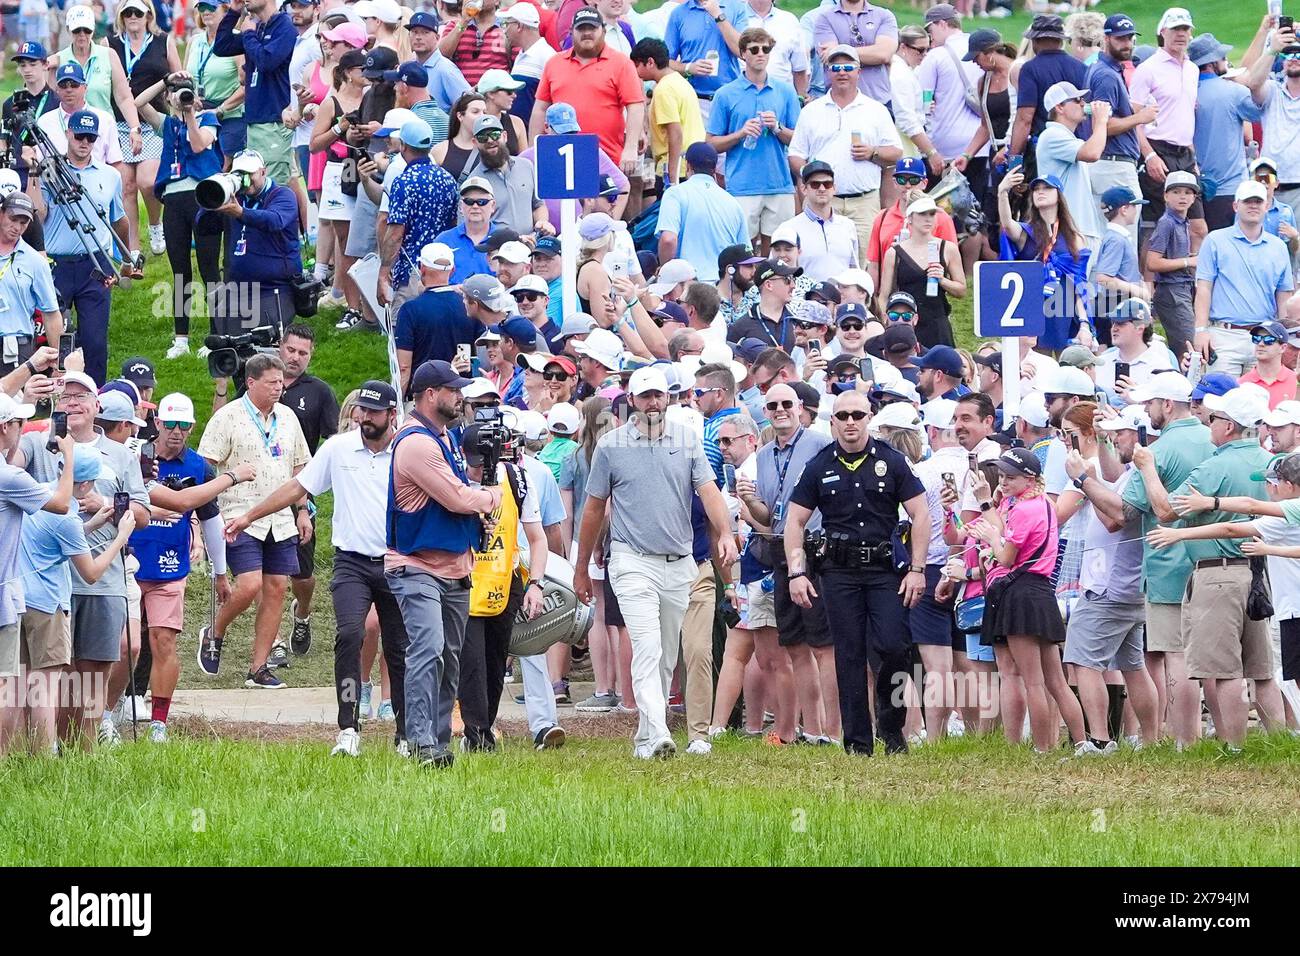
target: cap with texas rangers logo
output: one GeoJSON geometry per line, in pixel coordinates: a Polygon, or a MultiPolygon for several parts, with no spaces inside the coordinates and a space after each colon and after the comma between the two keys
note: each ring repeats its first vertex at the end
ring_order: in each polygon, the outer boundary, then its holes
{"type": "Polygon", "coordinates": [[[44,48],[40,43],[28,41],[20,44],[15,53],[11,56],[11,60],[15,61],[26,60],[34,60],[43,61],[47,58],[47,54],[44,48]]]}
{"type": "Polygon", "coordinates": [[[95,113],[89,110],[79,110],[68,119],[67,132],[71,135],[92,135],[97,137],[100,133],[99,126],[99,120],[95,113]]]}
{"type": "Polygon", "coordinates": [[[59,66],[55,76],[56,86],[61,83],[67,81],[73,81],[79,85],[86,85],[86,80],[84,70],[78,62],[74,61],[68,61],[59,66]]]}
{"type": "Polygon", "coordinates": [[[397,393],[391,385],[379,380],[369,380],[361,385],[355,402],[357,406],[368,409],[381,411],[395,409],[397,405],[397,393]]]}

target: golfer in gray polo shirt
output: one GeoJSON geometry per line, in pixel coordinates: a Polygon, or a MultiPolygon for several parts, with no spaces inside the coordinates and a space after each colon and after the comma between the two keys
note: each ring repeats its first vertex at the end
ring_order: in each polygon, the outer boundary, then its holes
{"type": "Polygon", "coordinates": [[[692,559],[692,493],[698,493],[707,515],[718,559],[725,567],[736,561],[737,551],[726,508],[698,436],[686,426],[665,422],[669,386],[662,372],[653,365],[633,373],[629,388],[634,415],[629,423],[600,438],[592,457],[574,577],[578,598],[590,603],[593,591],[587,568],[608,510],[612,545],[607,571],[629,631],[633,652],[631,675],[640,717],[634,740],[634,756],[643,759],[673,756],[677,750],[666,725],[666,697],[679,650],[681,626],[698,569],[692,559]]]}

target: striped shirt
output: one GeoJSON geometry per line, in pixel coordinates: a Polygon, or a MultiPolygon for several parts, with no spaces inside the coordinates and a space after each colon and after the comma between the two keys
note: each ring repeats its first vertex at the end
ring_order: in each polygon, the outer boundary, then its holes
{"type": "MultiPolygon", "coordinates": [[[[483,74],[490,69],[510,70],[510,62],[502,28],[496,23],[480,33],[477,21],[471,20],[459,38],[456,49],[450,58],[471,87],[476,86],[483,74]]],[[[448,36],[455,29],[455,21],[447,21],[440,36],[448,36]]]]}

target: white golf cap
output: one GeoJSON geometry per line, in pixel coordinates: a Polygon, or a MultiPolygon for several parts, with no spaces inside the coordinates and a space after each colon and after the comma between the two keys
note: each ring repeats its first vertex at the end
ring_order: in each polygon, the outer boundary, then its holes
{"type": "Polygon", "coordinates": [[[507,9],[498,14],[498,20],[505,21],[514,21],[525,27],[540,28],[540,19],[537,8],[526,2],[516,2],[507,9]]]}
{"type": "Polygon", "coordinates": [[[454,252],[449,245],[438,242],[433,242],[425,245],[420,251],[419,260],[421,266],[432,269],[444,271],[454,268],[455,263],[454,252]]]}
{"type": "Polygon", "coordinates": [[[634,396],[653,391],[657,391],[667,395],[668,391],[668,385],[665,377],[660,369],[653,367],[648,367],[636,370],[632,375],[628,391],[634,396]]]}
{"type": "MultiPolygon", "coordinates": [[[[748,371],[744,364],[735,360],[731,347],[721,342],[709,339],[698,358],[700,366],[711,364],[719,364],[726,365],[731,372],[737,386],[749,375],[748,371]]],[[[692,370],[692,374],[698,373],[698,366],[692,370]]],[[[694,385],[692,380],[687,387],[694,385]]]]}
{"type": "Polygon", "coordinates": [[[695,280],[698,274],[695,266],[685,259],[672,259],[660,266],[656,281],[647,287],[654,294],[662,296],[681,283],[695,280]]]}
{"type": "MultiPolygon", "coordinates": [[[[549,285],[547,281],[539,276],[530,273],[525,275],[513,286],[508,290],[512,295],[517,292],[531,292],[549,295],[549,285]]],[[[507,243],[502,248],[512,245],[522,245],[522,243],[507,243]]]]}
{"type": "Polygon", "coordinates": [[[616,372],[620,367],[623,350],[623,342],[615,333],[603,328],[595,328],[588,334],[586,339],[574,345],[574,352],[592,359],[609,369],[616,372]]]}
{"type": "Polygon", "coordinates": [[[550,431],[567,436],[574,436],[580,428],[580,416],[576,407],[569,403],[557,403],[547,414],[546,419],[550,431]]]}
{"type": "Polygon", "coordinates": [[[909,403],[919,406],[920,402],[919,392],[915,385],[900,376],[897,380],[887,382],[877,381],[873,393],[886,394],[905,399],[909,403]]]}
{"type": "Polygon", "coordinates": [[[906,210],[905,215],[910,216],[916,214],[937,211],[938,207],[933,198],[927,195],[923,195],[910,203],[906,210]]]}
{"type": "Polygon", "coordinates": [[[68,371],[63,374],[62,379],[65,391],[69,384],[76,384],[90,392],[93,395],[98,395],[98,387],[93,380],[85,372],[68,371]]]}
{"type": "Polygon", "coordinates": [[[1192,383],[1181,373],[1167,371],[1150,377],[1148,381],[1130,390],[1127,397],[1130,403],[1139,404],[1158,399],[1183,403],[1190,402],[1193,389],[1192,383]]]}
{"type": "Polygon", "coordinates": [[[159,402],[156,417],[159,422],[168,421],[179,421],[191,424],[196,423],[196,418],[193,403],[189,396],[182,393],[172,393],[163,397],[159,402]]]}
{"type": "Polygon", "coordinates": [[[864,270],[855,268],[850,268],[845,270],[838,275],[833,277],[833,281],[841,288],[847,285],[853,285],[864,289],[869,297],[874,295],[875,290],[873,281],[869,273],[864,270]]]}
{"type": "Polygon", "coordinates": [[[1018,418],[1026,422],[1029,426],[1040,429],[1048,427],[1049,417],[1047,412],[1044,397],[1041,392],[1031,392],[1021,398],[1018,418]]]}
{"type": "Polygon", "coordinates": [[[1087,89],[1081,89],[1069,82],[1063,81],[1054,84],[1048,88],[1043,97],[1044,110],[1049,113],[1061,104],[1067,101],[1084,97],[1091,91],[1087,89]]]}
{"type": "Polygon", "coordinates": [[[260,152],[252,149],[245,149],[234,156],[231,166],[231,172],[255,173],[266,168],[266,163],[260,152]]]}
{"type": "Polygon", "coordinates": [[[1239,202],[1253,200],[1267,201],[1267,189],[1264,184],[1254,180],[1247,179],[1242,181],[1237,187],[1234,194],[1234,201],[1239,202]]]}
{"type": "Polygon", "coordinates": [[[1115,432],[1123,430],[1131,430],[1136,431],[1140,428],[1145,428],[1150,436],[1159,434],[1158,430],[1152,427],[1149,417],[1143,407],[1137,404],[1130,404],[1120,411],[1117,417],[1104,420],[1097,424],[1097,429],[1108,432],[1115,432]]]}
{"type": "Polygon", "coordinates": [[[488,379],[481,377],[474,377],[469,384],[460,391],[464,399],[475,399],[489,396],[500,397],[498,390],[488,379]]]}
{"type": "Polygon", "coordinates": [[[509,241],[504,243],[494,252],[490,253],[490,258],[500,258],[512,264],[522,264],[530,261],[532,253],[530,248],[522,242],[516,241],[509,241]]]}
{"type": "Polygon", "coordinates": [[[799,247],[799,239],[794,220],[790,220],[777,226],[770,238],[770,245],[775,245],[779,243],[784,243],[799,247]]]}
{"type": "Polygon", "coordinates": [[[20,403],[7,393],[0,391],[0,425],[16,420],[28,420],[35,414],[35,405],[20,403]]]}
{"type": "Polygon", "coordinates": [[[65,27],[69,33],[78,29],[91,29],[92,31],[96,28],[95,15],[92,9],[88,6],[79,6],[68,8],[65,18],[65,27]]]}
{"type": "Polygon", "coordinates": [[[395,24],[401,22],[402,8],[395,0],[360,0],[353,7],[356,13],[363,18],[375,17],[388,24],[395,24]]]}
{"type": "Polygon", "coordinates": [[[1272,427],[1283,427],[1287,425],[1300,425],[1300,401],[1288,400],[1281,402],[1264,416],[1263,423],[1272,427]]]}
{"type": "Polygon", "coordinates": [[[1249,164],[1249,172],[1252,176],[1261,168],[1266,168],[1276,173],[1279,165],[1269,157],[1261,155],[1249,164]]]}
{"type": "Polygon", "coordinates": [[[1262,400],[1259,394],[1245,386],[1239,386],[1220,396],[1206,395],[1203,401],[1205,407],[1212,411],[1221,413],[1243,427],[1256,427],[1268,412],[1267,398],[1262,400]]]}
{"type": "Polygon", "coordinates": [[[0,198],[7,196],[11,193],[21,188],[21,182],[18,174],[16,170],[6,168],[0,170],[0,198]]]}
{"type": "Polygon", "coordinates": [[[920,433],[924,431],[925,426],[917,409],[914,405],[904,402],[895,402],[885,406],[871,418],[869,425],[870,433],[877,434],[880,427],[891,427],[910,430],[920,433]]]}
{"type": "Polygon", "coordinates": [[[1194,27],[1192,16],[1186,8],[1173,7],[1166,10],[1159,21],[1157,28],[1157,33],[1167,29],[1173,29],[1179,27],[1194,27]]]}
{"type": "Polygon", "coordinates": [[[548,436],[549,430],[546,418],[542,413],[534,410],[519,411],[517,430],[521,431],[527,440],[534,441],[548,436]]]}
{"type": "Polygon", "coordinates": [[[1093,382],[1089,376],[1080,369],[1062,365],[1047,376],[1042,384],[1043,395],[1058,394],[1074,395],[1086,398],[1091,398],[1096,394],[1093,382]]]}
{"type": "Polygon", "coordinates": [[[942,430],[951,428],[954,421],[957,404],[954,400],[942,398],[934,398],[921,406],[920,412],[925,425],[942,430]]]}

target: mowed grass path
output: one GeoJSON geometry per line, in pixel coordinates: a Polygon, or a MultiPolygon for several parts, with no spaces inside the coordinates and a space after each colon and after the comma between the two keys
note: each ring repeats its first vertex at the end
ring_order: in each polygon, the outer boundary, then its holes
{"type": "Polygon", "coordinates": [[[899,758],[851,758],[832,748],[771,748],[755,742],[725,740],[706,758],[679,757],[668,763],[634,762],[624,741],[577,741],[540,755],[517,738],[496,755],[459,758],[451,771],[423,771],[368,735],[366,752],[356,761],[327,758],[328,743],[266,744],[177,739],[164,748],[137,743],[112,752],[58,760],[25,758],[0,761],[0,865],[832,865],[1295,865],[1300,829],[1293,785],[1300,743],[1253,737],[1244,756],[1228,759],[1209,741],[1182,755],[1168,747],[1085,761],[1039,758],[996,740],[956,740],[899,758]]]}

